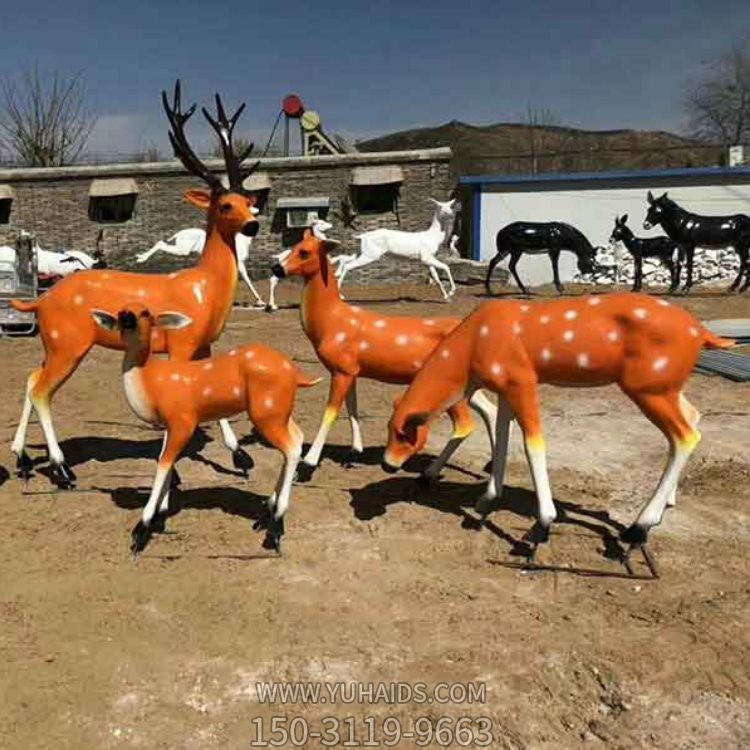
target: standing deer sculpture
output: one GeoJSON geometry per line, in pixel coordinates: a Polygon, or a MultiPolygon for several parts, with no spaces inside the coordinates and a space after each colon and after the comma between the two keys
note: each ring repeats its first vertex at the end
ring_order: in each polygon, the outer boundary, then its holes
{"type": "Polygon", "coordinates": [[[629,546],[622,561],[631,573],[630,551],[640,548],[654,577],[659,574],[646,544],[650,529],[660,523],[666,507],[674,504],[678,478],[701,437],[697,429],[700,414],[681,393],[703,347],[726,348],[734,343],[715,336],[683,309],[642,294],[622,293],[525,305],[511,300],[485,303],[444,339],[416,376],[392,414],[384,465],[395,470],[423,446],[428,425],[441,411],[482,387],[496,392],[500,398],[492,476],[486,492],[476,505],[482,516],[494,509],[503,487],[509,420],[515,416],[521,429],[537,497],[536,524],[524,538],[530,543],[532,560],[538,545],[548,541],[550,527],[557,515],[547,475],[546,452],[539,407],[538,387],[542,382],[561,386],[589,387],[616,384],[663,433],[669,444],[668,462],[658,486],[633,523],[621,536],[629,546]]]}
{"type": "Polygon", "coordinates": [[[750,216],[743,214],[728,216],[704,216],[688,212],[668,197],[666,192],[656,199],[650,190],[647,194],[648,207],[647,214],[643,225],[646,230],[660,224],[668,236],[684,248],[686,259],[686,278],[683,291],[688,294],[693,284],[694,255],[697,247],[712,248],[732,247],[739,257],[739,269],[735,279],[727,291],[731,292],[738,291],[743,292],[750,288],[750,216]]]}
{"type": "Polygon", "coordinates": [[[418,260],[427,266],[432,279],[436,282],[445,300],[449,299],[457,289],[449,266],[435,257],[437,253],[450,234],[453,220],[455,199],[444,202],[429,198],[436,208],[430,227],[426,231],[416,232],[409,232],[384,228],[376,229],[357,236],[361,244],[359,256],[348,257],[341,262],[338,273],[338,283],[340,289],[348,272],[375,262],[387,254],[418,260]],[[447,292],[438,274],[439,270],[446,274],[451,290],[447,292]]]}
{"type": "MultiPolygon", "coordinates": [[[[383,316],[348,304],[341,299],[328,252],[339,244],[335,240],[323,239],[308,229],[301,240],[283,262],[274,266],[274,273],[281,278],[288,275],[303,276],[304,284],[300,312],[302,327],[316,350],[318,357],[331,374],[329,398],[318,433],[300,465],[298,474],[301,480],[309,479],[318,463],[330,429],[346,401],[352,433],[352,452],[355,456],[363,451],[357,406],[356,383],[359,377],[395,384],[408,384],[432,352],[460,322],[457,318],[417,318],[383,316]]],[[[442,452],[424,473],[424,480],[436,479],[443,465],[474,428],[468,403],[481,415],[492,441],[495,407],[481,391],[476,391],[469,402],[460,400],[448,409],[454,428],[453,435],[442,452]]]]}
{"type": "MultiPolygon", "coordinates": [[[[32,406],[37,413],[48,448],[52,481],[61,488],[75,487],[76,476],[67,463],[58,442],[52,420],[51,403],[53,396],[72,374],[93,345],[122,350],[123,344],[119,335],[95,325],[91,312],[96,309],[121,309],[134,300],[146,304],[155,316],[165,311],[178,312],[190,318],[191,324],[176,331],[154,331],[151,345],[154,352],[166,353],[173,359],[184,361],[209,357],[211,344],[221,334],[232,306],[237,282],[235,236],[240,233],[253,238],[260,226],[251,211],[256,198],[243,192],[242,181],[250,173],[241,166],[252,150],[252,144],[239,156],[233,152],[232,133],[245,105],[240,106],[232,117],[227,117],[221,98],[216,94],[217,115],[214,119],[204,107],[203,114],[219,137],[229,181],[229,190],[224,188],[219,177],[208,170],[189,145],[183,128],[197,107],[182,111],[180,81],[176,82],[171,107],[166,92],[162,92],[162,102],[170,125],[169,138],[175,154],[190,173],[202,179],[210,188],[188,190],[185,195],[188,201],[207,212],[207,238],[204,252],[196,267],[167,275],[130,273],[111,270],[82,271],[64,279],[42,296],[31,302],[11,301],[16,310],[36,312],[45,355],[42,366],[29,374],[22,416],[11,447],[16,456],[19,475],[25,479],[31,474],[33,464],[25,449],[26,434],[32,406]]],[[[228,422],[222,418],[220,425],[225,444],[232,453],[235,467],[245,471],[252,466],[250,457],[240,446],[228,422]]]]}

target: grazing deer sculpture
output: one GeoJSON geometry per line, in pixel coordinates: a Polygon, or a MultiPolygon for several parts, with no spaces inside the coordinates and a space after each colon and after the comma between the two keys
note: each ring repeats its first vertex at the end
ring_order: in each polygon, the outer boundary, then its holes
{"type": "Polygon", "coordinates": [[[444,408],[470,396],[479,386],[496,392],[500,398],[492,477],[485,494],[476,505],[482,515],[495,508],[503,486],[509,420],[515,416],[522,431],[537,497],[537,522],[527,535],[533,557],[538,544],[548,541],[549,529],[556,516],[546,468],[546,451],[539,409],[538,392],[539,383],[581,387],[616,384],[664,434],[669,444],[669,460],[656,490],[622,538],[629,546],[623,560],[631,574],[630,552],[641,548],[654,577],[659,574],[646,546],[649,530],[660,523],[666,506],[674,504],[678,477],[701,438],[696,428],[700,415],[681,392],[703,347],[724,349],[733,343],[715,336],[683,309],[642,294],[621,293],[528,305],[513,301],[485,303],[447,336],[416,376],[392,414],[384,463],[395,469],[424,444],[427,426],[444,408]]]}
{"type": "Polygon", "coordinates": [[[621,217],[615,217],[615,225],[609,240],[611,245],[621,241],[633,258],[635,266],[632,292],[640,292],[643,284],[643,259],[648,258],[656,258],[667,269],[670,275],[670,281],[669,294],[675,293],[679,285],[682,263],[684,259],[684,252],[681,245],[668,237],[637,238],[627,225],[628,215],[621,217]]]}
{"type": "MultiPolygon", "coordinates": [[[[435,348],[461,322],[455,318],[418,318],[382,316],[348,304],[341,299],[328,252],[339,244],[334,240],[322,239],[311,230],[306,230],[302,239],[283,262],[274,266],[274,273],[281,278],[290,275],[303,276],[305,284],[300,309],[302,327],[313,345],[319,358],[331,374],[330,394],[320,428],[300,467],[299,476],[302,481],[309,479],[318,463],[329,432],[345,400],[352,430],[352,452],[355,456],[363,451],[357,406],[356,383],[359,377],[395,384],[409,384],[435,348]]],[[[443,451],[425,471],[424,478],[428,480],[436,478],[444,464],[473,429],[473,422],[466,401],[459,400],[448,409],[454,428],[453,436],[443,451]]],[[[495,406],[478,390],[472,395],[471,406],[482,416],[492,440],[495,406]]]]}
{"type": "Polygon", "coordinates": [[[140,520],[131,533],[131,550],[135,555],[144,549],[154,528],[161,529],[168,510],[171,477],[175,464],[200,422],[233,416],[244,411],[266,441],[283,454],[284,462],[275,490],[268,500],[269,516],[266,544],[279,551],[284,528],[284,516],[289,504],[292,481],[302,450],[303,434],[292,418],[297,387],[311,387],[318,381],[309,379],[285,356],[273,348],[260,344],[247,345],[200,361],[164,360],[150,357],[154,330],[181,330],[191,325],[190,317],[176,312],[164,312],[154,317],[143,305],[131,304],[116,315],[100,310],[91,310],[92,317],[99,327],[120,337],[125,350],[122,372],[125,393],[131,408],[140,419],[155,426],[166,426],[166,432],[151,493],[140,520]]]}
{"type": "MultiPolygon", "coordinates": [[[[178,330],[153,331],[152,351],[170,354],[170,358],[185,361],[210,356],[210,344],[221,334],[231,309],[237,282],[235,235],[256,236],[259,225],[251,210],[256,198],[244,193],[241,182],[257,165],[246,171],[241,164],[252,151],[252,144],[239,156],[233,152],[232,133],[245,104],[228,119],[220,97],[216,95],[217,116],[215,120],[204,107],[203,114],[220,138],[230,189],[224,188],[219,177],[208,170],[189,145],[183,129],[197,106],[182,111],[180,81],[176,82],[172,107],[166,93],[162,92],[162,102],[170,124],[169,137],[175,154],[190,172],[204,181],[211,188],[188,190],[185,195],[189,202],[208,212],[207,238],[204,252],[196,267],[167,275],[129,273],[111,270],[82,271],[65,278],[44,295],[31,302],[11,301],[16,310],[36,312],[45,354],[43,365],[29,375],[22,415],[11,449],[16,454],[19,473],[23,479],[30,475],[33,465],[25,449],[26,433],[32,406],[38,415],[48,448],[52,479],[61,489],[74,487],[76,479],[58,443],[52,421],[51,402],[55,393],[72,374],[91,347],[97,345],[112,349],[122,349],[123,345],[119,335],[95,325],[90,313],[95,309],[122,309],[133,300],[143,303],[156,315],[166,311],[176,311],[190,318],[191,324],[178,330]]],[[[245,470],[253,465],[249,456],[240,448],[228,422],[220,420],[224,443],[232,451],[235,467],[245,470]]]]}
{"type": "Polygon", "coordinates": [[[739,267],[737,276],[727,291],[731,292],[738,291],[743,292],[750,288],[750,216],[743,214],[728,216],[704,216],[688,212],[668,197],[666,192],[656,199],[650,190],[647,194],[648,208],[643,227],[648,230],[657,225],[661,226],[669,237],[683,247],[686,258],[686,279],[683,292],[688,293],[693,284],[693,271],[695,251],[697,247],[712,248],[732,247],[739,257],[739,267]]]}

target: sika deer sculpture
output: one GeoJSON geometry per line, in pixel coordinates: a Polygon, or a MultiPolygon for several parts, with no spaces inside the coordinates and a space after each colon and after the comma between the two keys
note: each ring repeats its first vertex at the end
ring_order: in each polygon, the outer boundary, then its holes
{"type": "MultiPolygon", "coordinates": [[[[352,430],[352,451],[355,456],[363,451],[357,408],[356,381],[360,377],[396,384],[408,384],[435,348],[461,322],[455,318],[415,318],[382,316],[348,304],[341,299],[328,252],[338,244],[335,240],[322,239],[311,230],[307,230],[301,242],[297,244],[283,262],[274,266],[274,274],[281,278],[288,275],[301,275],[305,282],[300,309],[302,327],[313,345],[319,358],[332,375],[328,402],[319,431],[300,467],[300,480],[308,480],[318,463],[329,432],[345,400],[352,430]]],[[[460,399],[448,409],[454,428],[453,436],[442,452],[426,470],[424,478],[429,480],[437,477],[443,465],[474,428],[467,402],[460,399]]],[[[470,404],[483,418],[492,442],[495,407],[479,390],[472,394],[470,404]]]]}
{"type": "MultiPolygon", "coordinates": [[[[31,474],[32,462],[25,450],[26,433],[32,405],[37,412],[47,444],[53,481],[62,488],[73,487],[77,478],[66,462],[57,440],[51,417],[51,401],[55,393],[71,375],[92,346],[98,345],[113,349],[123,349],[119,335],[96,326],[90,316],[93,309],[121,309],[134,300],[145,304],[156,315],[169,309],[190,317],[191,324],[178,330],[153,332],[152,351],[169,353],[170,358],[183,361],[209,356],[211,344],[222,332],[233,302],[237,281],[237,266],[234,239],[237,232],[251,237],[258,233],[259,224],[251,212],[255,199],[243,192],[242,181],[249,172],[243,170],[242,163],[252,150],[251,145],[241,155],[234,155],[232,133],[245,104],[228,119],[220,98],[216,95],[217,119],[213,118],[204,107],[203,114],[220,138],[230,189],[225,189],[217,175],[211,173],[195,154],[185,137],[184,126],[195,111],[195,105],[182,112],[180,84],[178,80],[171,107],[164,91],[161,99],[170,124],[169,138],[175,154],[190,172],[208,184],[210,190],[188,190],[185,198],[208,213],[207,238],[204,253],[196,267],[168,275],[140,274],[106,270],[82,271],[64,279],[44,295],[30,303],[13,300],[13,307],[23,311],[36,311],[45,354],[43,365],[29,375],[22,416],[11,449],[16,454],[19,473],[25,479],[31,474]]],[[[236,468],[246,469],[251,466],[250,457],[240,448],[227,420],[220,421],[224,443],[232,452],[236,468]]]]}
{"type": "Polygon", "coordinates": [[[425,443],[425,428],[447,406],[470,396],[478,386],[496,391],[500,398],[492,476],[485,494],[476,505],[482,515],[493,509],[502,490],[506,458],[508,421],[514,414],[523,432],[526,453],[537,495],[537,523],[527,535],[533,557],[538,544],[548,541],[549,529],[556,516],[546,468],[546,453],[538,402],[538,384],[547,383],[563,386],[596,386],[616,384],[664,434],[669,444],[669,460],[656,490],[622,538],[629,546],[623,561],[631,574],[630,552],[640,548],[654,576],[659,575],[646,545],[650,528],[660,523],[666,506],[673,504],[679,475],[701,438],[696,428],[700,414],[681,393],[702,348],[726,348],[733,343],[715,336],[683,309],[642,294],[611,294],[571,300],[528,304],[513,301],[491,302],[480,307],[446,338],[416,376],[392,415],[384,463],[396,469],[425,443]]]}
{"type": "Polygon", "coordinates": [[[280,352],[262,344],[239,347],[223,354],[199,361],[162,360],[150,356],[154,332],[160,329],[174,331],[188,327],[192,322],[187,316],[176,312],[164,312],[155,317],[142,305],[132,304],[115,315],[101,310],[91,310],[92,317],[99,327],[121,338],[125,352],[123,366],[124,390],[131,409],[141,420],[156,426],[166,426],[165,437],[152,490],[141,519],[132,532],[132,550],[135,555],[144,549],[154,528],[161,529],[168,510],[171,476],[176,462],[200,422],[233,416],[245,411],[264,439],[283,454],[284,462],[275,490],[268,500],[269,516],[266,544],[279,551],[284,528],[284,516],[289,504],[293,477],[301,454],[303,437],[292,416],[297,388],[313,386],[317,381],[309,379],[280,352]]]}

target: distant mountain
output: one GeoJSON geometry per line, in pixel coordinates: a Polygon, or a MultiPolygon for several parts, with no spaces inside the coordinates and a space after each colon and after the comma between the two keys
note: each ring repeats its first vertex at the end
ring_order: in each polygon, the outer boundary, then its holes
{"type": "Polygon", "coordinates": [[[717,165],[723,161],[723,151],[720,147],[708,146],[670,132],[627,130],[593,131],[559,126],[533,126],[517,123],[500,123],[483,126],[476,126],[454,120],[443,125],[402,131],[358,142],[359,151],[381,151],[450,146],[454,152],[453,175],[503,173],[535,173],[668,168],[717,165]]]}

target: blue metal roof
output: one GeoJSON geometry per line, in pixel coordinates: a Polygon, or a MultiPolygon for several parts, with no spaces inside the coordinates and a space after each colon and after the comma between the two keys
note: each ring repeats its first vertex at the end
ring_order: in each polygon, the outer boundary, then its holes
{"type": "Polygon", "coordinates": [[[459,184],[480,186],[485,185],[505,184],[509,185],[517,184],[582,181],[638,181],[693,178],[717,178],[738,177],[750,179],[750,166],[741,166],[737,167],[712,167],[651,170],[588,172],[556,173],[548,173],[537,175],[502,175],[460,176],[459,184]]]}

